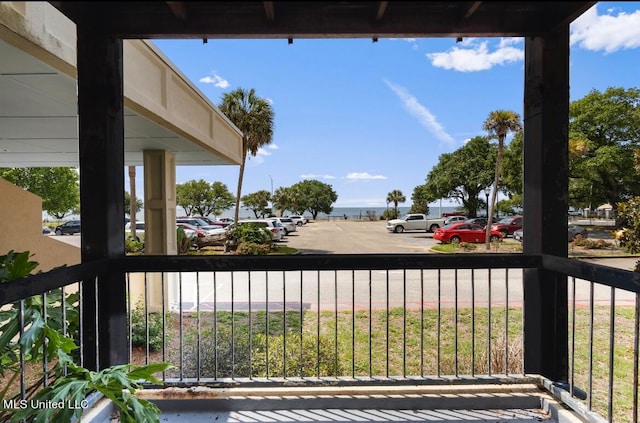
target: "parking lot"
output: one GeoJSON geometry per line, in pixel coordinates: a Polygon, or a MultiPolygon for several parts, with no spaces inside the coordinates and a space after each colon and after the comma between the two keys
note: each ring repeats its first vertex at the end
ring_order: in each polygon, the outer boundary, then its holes
{"type": "Polygon", "coordinates": [[[304,254],[325,254],[334,253],[338,254],[379,253],[425,253],[430,251],[430,247],[437,243],[433,238],[431,233],[419,231],[400,233],[389,233],[386,228],[386,221],[337,221],[329,221],[311,222],[299,228],[297,232],[291,233],[282,244],[298,249],[304,254]]]}

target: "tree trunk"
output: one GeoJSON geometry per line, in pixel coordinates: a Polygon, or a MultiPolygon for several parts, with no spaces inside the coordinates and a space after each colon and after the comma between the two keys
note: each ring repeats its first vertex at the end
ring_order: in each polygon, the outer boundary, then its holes
{"type": "Polygon", "coordinates": [[[504,136],[500,136],[498,142],[498,146],[496,162],[496,167],[494,180],[489,211],[489,216],[487,216],[486,237],[485,242],[486,246],[486,250],[490,250],[491,224],[492,226],[495,207],[497,198],[498,186],[501,174],[501,167],[503,155],[504,145],[504,136]]]}
{"type": "Polygon", "coordinates": [[[236,224],[239,220],[239,207],[241,195],[241,190],[243,181],[243,177],[245,166],[247,151],[246,145],[248,141],[243,138],[243,146],[242,151],[243,149],[242,161],[240,167],[238,180],[237,191],[234,217],[236,224]]]}
{"type": "Polygon", "coordinates": [[[130,185],[130,203],[129,207],[130,221],[130,233],[132,238],[137,240],[136,223],[136,216],[137,212],[136,205],[136,189],[135,185],[136,173],[136,166],[129,166],[128,169],[130,185]]]}

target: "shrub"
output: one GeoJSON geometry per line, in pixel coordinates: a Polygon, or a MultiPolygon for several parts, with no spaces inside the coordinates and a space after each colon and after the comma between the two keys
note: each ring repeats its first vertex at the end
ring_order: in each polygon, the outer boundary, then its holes
{"type": "Polygon", "coordinates": [[[266,255],[270,253],[271,249],[270,245],[266,244],[260,244],[252,242],[242,242],[238,245],[237,250],[238,254],[245,255],[266,255]]]}
{"type": "Polygon", "coordinates": [[[603,249],[612,247],[613,245],[612,243],[601,239],[597,240],[592,240],[583,238],[581,239],[577,239],[573,241],[574,245],[582,247],[586,249],[603,249]]]}
{"type": "Polygon", "coordinates": [[[256,335],[256,342],[257,348],[254,349],[255,373],[260,377],[309,377],[314,376],[319,377],[343,375],[343,370],[342,360],[335,360],[335,344],[331,337],[324,335],[320,335],[319,342],[316,334],[303,335],[301,344],[300,333],[290,331],[286,337],[286,343],[284,335],[268,336],[268,366],[269,373],[267,376],[267,337],[263,334],[256,335]]]}
{"type": "Polygon", "coordinates": [[[144,247],[144,244],[140,241],[130,236],[125,239],[125,252],[128,253],[136,253],[142,251],[144,247]]]}
{"type": "Polygon", "coordinates": [[[177,231],[177,254],[182,255],[186,254],[190,249],[193,244],[191,238],[187,236],[182,226],[178,226],[177,231]]]}
{"type": "Polygon", "coordinates": [[[459,247],[465,251],[472,251],[477,249],[477,245],[472,243],[463,242],[459,244],[459,247]]]}
{"type": "MultiPolygon", "coordinates": [[[[134,347],[142,347],[146,348],[148,344],[150,352],[160,351],[163,346],[164,336],[163,317],[161,313],[145,313],[143,301],[139,301],[131,312],[131,342],[134,347]]],[[[170,317],[170,313],[166,313],[165,322],[168,326],[168,321],[170,317]]]]}
{"type": "Polygon", "coordinates": [[[617,223],[621,230],[616,233],[616,237],[620,243],[620,244],[628,253],[635,254],[640,252],[640,196],[636,196],[625,202],[619,204],[617,210],[617,223]]]}

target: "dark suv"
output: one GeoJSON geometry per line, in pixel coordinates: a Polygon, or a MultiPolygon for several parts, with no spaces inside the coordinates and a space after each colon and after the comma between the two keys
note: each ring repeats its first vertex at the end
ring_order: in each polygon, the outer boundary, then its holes
{"type": "Polygon", "coordinates": [[[509,235],[513,235],[514,231],[522,228],[523,224],[523,216],[511,216],[503,218],[499,221],[492,224],[491,229],[498,231],[502,233],[505,238],[509,235]]]}
{"type": "Polygon", "coordinates": [[[73,235],[81,232],[81,224],[79,220],[72,220],[56,227],[54,231],[57,236],[66,234],[73,235]]]}

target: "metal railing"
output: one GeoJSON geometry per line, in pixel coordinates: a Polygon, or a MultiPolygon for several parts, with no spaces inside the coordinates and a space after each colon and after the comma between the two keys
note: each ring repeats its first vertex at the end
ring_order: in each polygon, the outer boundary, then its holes
{"type": "MultiPolygon", "coordinates": [[[[166,360],[176,366],[161,377],[167,386],[231,386],[405,384],[474,383],[500,383],[506,380],[527,380],[525,362],[525,269],[543,269],[568,276],[568,379],[546,387],[592,421],[638,421],[638,390],[640,274],[553,256],[478,254],[458,256],[414,255],[347,255],[279,257],[131,257],[70,267],[0,285],[1,303],[24,307],[30,297],[39,296],[44,318],[62,313],[62,332],[69,331],[68,305],[77,310],[79,340],[86,326],[96,326],[101,316],[83,311],[87,291],[93,301],[102,273],[115,270],[126,275],[128,316],[126,337],[129,341],[129,362],[137,364],[166,360]],[[51,305],[50,298],[67,298],[73,287],[79,298],[51,305]]],[[[29,378],[45,377],[48,362],[35,366],[20,361],[23,370],[18,383],[18,397],[28,395],[29,378]]],[[[18,321],[22,331],[29,323],[18,321]]],[[[105,341],[98,333],[96,344],[105,341]]]]}

